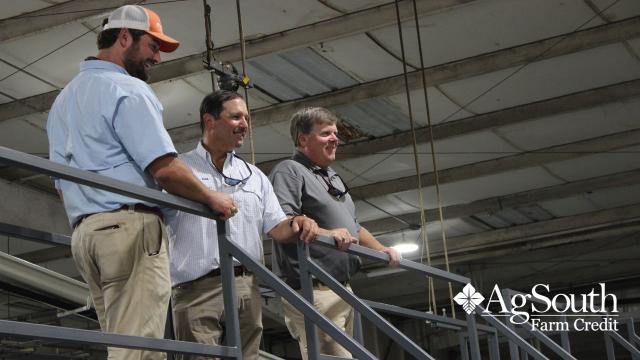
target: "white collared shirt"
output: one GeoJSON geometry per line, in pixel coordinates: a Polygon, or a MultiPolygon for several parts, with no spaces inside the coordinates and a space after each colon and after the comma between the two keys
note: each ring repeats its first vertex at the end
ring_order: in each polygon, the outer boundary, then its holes
{"type": "MultiPolygon", "coordinates": [[[[226,184],[223,177],[214,167],[209,154],[199,142],[196,149],[178,156],[192,169],[193,174],[211,190],[228,193],[234,201],[239,211],[236,215],[227,221],[231,240],[250,254],[254,260],[262,262],[263,250],[261,235],[269,232],[286,218],[275,195],[271,183],[261,170],[249,163],[252,174],[246,183],[232,186],[226,184]]],[[[219,267],[219,253],[215,220],[179,211],[168,217],[167,222],[169,232],[171,277],[173,286],[196,279],[219,267]]],[[[250,175],[244,161],[228,153],[222,171],[228,178],[243,179],[250,175]]]]}

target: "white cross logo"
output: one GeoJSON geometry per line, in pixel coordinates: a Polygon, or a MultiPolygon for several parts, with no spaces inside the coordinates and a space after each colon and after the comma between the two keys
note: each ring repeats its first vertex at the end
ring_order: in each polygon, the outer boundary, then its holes
{"type": "Polygon", "coordinates": [[[467,314],[471,314],[475,310],[476,306],[480,304],[484,299],[484,298],[471,284],[467,284],[462,291],[457,294],[454,298],[455,302],[463,307],[463,309],[467,314]]]}

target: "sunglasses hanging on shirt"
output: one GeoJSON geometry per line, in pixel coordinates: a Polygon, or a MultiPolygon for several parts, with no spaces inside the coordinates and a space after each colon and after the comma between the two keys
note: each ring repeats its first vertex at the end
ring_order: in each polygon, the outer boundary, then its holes
{"type": "Polygon", "coordinates": [[[328,193],[337,199],[340,200],[348,193],[350,189],[340,176],[336,173],[331,177],[337,177],[343,185],[344,189],[345,190],[341,190],[337,188],[332,184],[326,171],[321,169],[316,169],[313,173],[320,175],[320,176],[327,186],[328,193]]]}
{"type": "Polygon", "coordinates": [[[233,156],[238,159],[242,161],[248,170],[250,174],[246,177],[242,179],[238,179],[232,178],[227,176],[212,163],[217,172],[224,178],[225,185],[226,184],[230,186],[235,186],[241,184],[245,185],[247,181],[248,181],[252,174],[252,171],[250,167],[246,161],[234,153],[233,156]]]}

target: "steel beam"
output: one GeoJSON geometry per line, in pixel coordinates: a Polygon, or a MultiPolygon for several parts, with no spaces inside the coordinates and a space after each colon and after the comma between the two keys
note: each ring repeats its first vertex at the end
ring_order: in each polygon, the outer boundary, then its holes
{"type": "Polygon", "coordinates": [[[9,18],[0,21],[0,43],[8,41],[56,26],[109,12],[111,10],[126,4],[135,4],[140,2],[137,0],[73,0],[61,3],[35,11],[9,18]]]}
{"type": "MultiPolygon", "coordinates": [[[[337,39],[395,24],[396,20],[394,4],[389,3],[307,25],[260,37],[246,42],[247,58],[290,50],[324,41],[337,39]]],[[[182,78],[205,71],[201,61],[205,53],[199,53],[170,61],[164,62],[152,68],[150,72],[151,82],[155,83],[182,78]]],[[[0,105],[0,121],[40,111],[48,111],[60,90],[55,90],[50,92],[0,105]]],[[[418,12],[420,16],[424,16],[455,7],[476,0],[419,0],[418,5],[418,12]]],[[[234,62],[240,60],[240,44],[231,44],[214,50],[215,57],[219,61],[229,61],[234,62]]],[[[25,29],[17,31],[24,34],[28,33],[29,29],[44,28],[83,17],[83,13],[76,13],[74,18],[65,21],[63,17],[56,21],[56,17],[52,18],[53,25],[38,26],[30,19],[16,19],[25,29]]],[[[404,1],[400,3],[403,10],[403,21],[412,18],[412,13],[408,10],[411,5],[411,1],[404,1]]],[[[75,0],[60,5],[70,4],[72,9],[85,1],[75,0]]],[[[128,2],[133,3],[137,1],[110,0],[109,5],[128,2]]],[[[101,7],[95,5],[83,7],[88,9],[101,7]]],[[[89,0],[93,3],[103,3],[99,0],[89,0]]],[[[7,32],[12,27],[7,22],[7,32]]],[[[41,11],[54,8],[50,7],[41,11]]]]}
{"type": "MultiPolygon", "coordinates": [[[[542,165],[552,162],[572,159],[597,153],[605,152],[640,144],[640,129],[621,132],[566,144],[549,147],[498,158],[441,170],[439,174],[439,183],[444,184],[489,175],[542,165]]],[[[416,189],[416,175],[369,184],[352,188],[351,193],[356,199],[363,198],[369,198],[416,189]]],[[[423,187],[435,185],[433,173],[421,173],[423,187]]]]}
{"type": "MultiPolygon", "coordinates": [[[[472,57],[445,64],[435,66],[425,69],[425,74],[427,81],[427,86],[434,86],[470,77],[489,73],[532,62],[570,54],[633,38],[640,36],[640,16],[626,20],[572,33],[569,37],[565,34],[539,41],[472,57]]],[[[315,106],[332,107],[383,96],[389,96],[405,92],[404,75],[399,75],[358,85],[263,108],[252,112],[253,126],[262,126],[283,121],[283,114],[290,114],[303,107],[315,106]]],[[[408,73],[409,90],[422,89],[422,78],[420,70],[408,73]]]]}
{"type": "MultiPolygon", "coordinates": [[[[640,170],[631,171],[591,178],[517,193],[478,200],[464,204],[459,204],[443,207],[443,215],[445,219],[460,218],[484,212],[496,212],[506,209],[533,204],[543,201],[568,197],[596,190],[640,184],[640,170]]],[[[372,233],[400,231],[407,228],[406,223],[420,225],[420,212],[399,215],[363,222],[363,226],[372,233]],[[405,222],[396,220],[400,218],[405,222]]],[[[438,209],[426,209],[425,214],[426,219],[430,221],[436,221],[439,217],[438,209]]]]}
{"type": "MultiPolygon", "coordinates": [[[[609,209],[601,210],[553,219],[546,221],[538,222],[460,236],[448,238],[448,253],[450,257],[457,255],[465,256],[470,253],[498,247],[513,246],[514,244],[549,239],[579,238],[583,235],[587,238],[593,239],[595,233],[602,231],[610,235],[608,231],[623,231],[628,227],[636,232],[640,221],[640,204],[635,204],[609,209]]],[[[431,246],[432,257],[442,256],[442,243],[434,242],[431,246]]]]}
{"type": "MultiPolygon", "coordinates": [[[[531,121],[545,117],[593,107],[640,96],[640,79],[630,81],[582,91],[570,94],[482,114],[434,125],[433,134],[435,140],[441,140],[510,125],[531,121]]],[[[412,141],[412,134],[410,130],[370,140],[358,141],[340,146],[337,156],[339,161],[373,154],[411,145],[412,141]]],[[[288,157],[258,163],[258,165],[262,171],[268,174],[275,165],[288,157]]],[[[428,143],[427,133],[428,127],[416,128],[417,140],[418,144],[428,143]]]]}
{"type": "MultiPolygon", "coordinates": [[[[569,54],[640,36],[640,17],[633,18],[572,33],[570,37],[565,34],[539,41],[432,67],[425,70],[428,81],[427,85],[432,86],[465,78],[492,72],[531,62],[569,54]],[[565,39],[550,50],[545,51],[561,39],[565,39]]],[[[404,91],[404,77],[399,75],[350,87],[276,105],[254,110],[252,114],[253,127],[284,121],[282,114],[289,114],[302,107],[315,106],[330,107],[372,98],[397,94],[404,91]]],[[[156,82],[184,77],[193,74],[196,70],[202,71],[201,54],[166,62],[152,68],[151,78],[156,82]]],[[[37,110],[44,111],[49,109],[58,92],[51,92],[0,105],[0,121],[33,113],[37,110]]],[[[183,142],[198,138],[201,134],[197,123],[175,129],[170,132],[175,142],[183,142]]],[[[418,70],[409,74],[410,89],[422,88],[421,74],[418,70]]],[[[294,45],[285,50],[303,45],[294,45]]],[[[368,31],[362,28],[358,32],[368,31]]],[[[272,48],[270,52],[278,52],[272,48]]]]}

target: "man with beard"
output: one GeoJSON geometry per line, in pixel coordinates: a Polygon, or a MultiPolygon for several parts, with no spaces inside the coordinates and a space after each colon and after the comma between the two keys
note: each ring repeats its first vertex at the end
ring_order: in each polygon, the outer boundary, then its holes
{"type": "MultiPolygon", "coordinates": [[[[98,37],[98,55],[85,60],[81,65],[80,73],[63,89],[51,108],[47,125],[52,161],[149,188],[163,189],[205,204],[228,219],[238,211],[228,194],[213,192],[206,188],[176,156],[176,151],[162,121],[162,106],[150,87],[145,82],[150,67],[160,62],[160,51],[173,52],[180,43],[163,33],[159,17],[154,11],[138,6],[128,5],[116,9],[109,17],[98,37]]],[[[154,204],[56,178],[55,183],[63,202],[73,230],[72,253],[78,269],[89,286],[102,331],[160,338],[164,335],[166,316],[171,288],[167,248],[167,236],[161,210],[154,204]]],[[[115,348],[109,348],[109,359],[165,359],[165,353],[115,348]]]]}
{"type": "MultiPolygon", "coordinates": [[[[390,260],[389,265],[396,266],[401,258],[397,251],[379,243],[372,234],[359,224],[355,216],[355,207],[346,184],[330,166],[335,160],[338,144],[337,117],[326,109],[316,107],[303,109],[295,113],[290,119],[290,134],[296,147],[292,159],[281,162],[272,171],[270,178],[279,201],[285,213],[291,216],[304,215],[315,219],[322,228],[346,228],[359,244],[389,254],[390,260]]],[[[340,328],[351,336],[353,327],[353,308],[325,285],[314,280],[313,287],[314,305],[340,328]]],[[[310,248],[310,256],[321,267],[350,290],[349,279],[359,268],[359,258],[324,247],[315,246],[310,248]]],[[[273,243],[273,271],[280,276],[293,288],[300,289],[299,266],[296,246],[291,244],[273,243]]],[[[287,302],[283,300],[283,307],[286,325],[293,337],[298,340],[303,359],[308,359],[306,338],[303,315],[287,302]]],[[[350,357],[350,353],[322,331],[318,331],[320,353],[342,357],[350,357]]]]}
{"type": "MultiPolygon", "coordinates": [[[[256,166],[249,164],[235,153],[235,149],[241,147],[248,130],[249,115],[244,98],[237,93],[221,90],[208,95],[203,99],[200,109],[200,124],[203,136],[195,149],[179,156],[209,189],[228,193],[238,205],[239,213],[229,221],[229,239],[249,253],[253,260],[262,263],[263,249],[261,235],[267,234],[278,242],[293,243],[298,239],[307,242],[313,241],[318,233],[341,240],[351,238],[344,228],[331,231],[318,229],[315,221],[305,217],[287,217],[282,211],[268,179],[256,166]]],[[[179,211],[174,217],[169,218],[173,316],[176,339],[209,344],[220,344],[223,331],[224,308],[219,264],[220,260],[215,221],[179,211]]],[[[243,357],[250,360],[257,359],[262,332],[261,309],[262,304],[257,279],[240,264],[236,263],[234,267],[243,357]]],[[[180,358],[197,359],[202,357],[185,357],[180,358]]]]}

